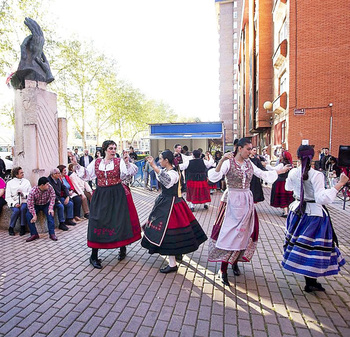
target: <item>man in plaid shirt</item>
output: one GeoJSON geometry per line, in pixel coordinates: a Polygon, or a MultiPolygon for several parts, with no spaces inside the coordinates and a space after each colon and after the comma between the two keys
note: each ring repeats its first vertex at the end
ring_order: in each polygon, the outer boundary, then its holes
{"type": "Polygon", "coordinates": [[[28,242],[33,241],[40,238],[39,237],[35,224],[37,217],[37,213],[42,210],[47,218],[47,220],[50,240],[57,241],[57,238],[55,234],[54,213],[53,208],[55,204],[56,195],[54,189],[49,183],[48,177],[41,177],[38,181],[38,185],[33,187],[29,193],[27,201],[27,206],[28,210],[26,215],[30,230],[30,237],[25,241],[28,242]]]}

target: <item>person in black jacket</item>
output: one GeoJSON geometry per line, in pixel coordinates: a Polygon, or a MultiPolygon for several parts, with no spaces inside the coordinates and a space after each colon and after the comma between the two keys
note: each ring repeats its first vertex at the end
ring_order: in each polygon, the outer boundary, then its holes
{"type": "Polygon", "coordinates": [[[68,230],[67,224],[73,226],[77,224],[73,220],[73,204],[70,200],[69,193],[68,189],[63,185],[60,179],[61,174],[58,168],[54,168],[56,169],[51,170],[51,174],[48,178],[50,184],[53,188],[55,192],[56,196],[55,204],[54,208],[57,210],[58,214],[59,224],[59,229],[66,231],[68,230]],[[64,212],[66,209],[66,218],[65,220],[64,212]]]}
{"type": "MultiPolygon", "coordinates": [[[[252,190],[254,203],[264,201],[264,195],[261,183],[261,179],[253,175],[250,185],[251,192],[252,190]]],[[[256,147],[252,147],[251,155],[249,157],[252,163],[260,169],[264,171],[266,171],[265,167],[264,167],[258,154],[257,153],[257,149],[256,147]]]]}

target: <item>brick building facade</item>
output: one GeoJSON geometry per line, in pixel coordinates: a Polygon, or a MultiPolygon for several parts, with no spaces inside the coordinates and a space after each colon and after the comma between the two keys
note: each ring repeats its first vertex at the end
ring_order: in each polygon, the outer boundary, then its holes
{"type": "Polygon", "coordinates": [[[329,0],[322,1],[322,7],[318,2],[307,0],[300,1],[276,0],[241,0],[242,7],[241,16],[241,27],[239,43],[239,57],[237,61],[238,73],[238,137],[247,136],[252,138],[253,143],[261,149],[266,146],[271,154],[281,146],[289,150],[295,159],[297,149],[303,139],[308,139],[310,144],[315,146],[316,151],[324,147],[329,147],[333,155],[338,156],[339,145],[350,145],[350,135],[347,131],[350,126],[347,111],[350,101],[348,93],[350,86],[349,74],[350,60],[350,40],[347,35],[349,24],[348,11],[350,7],[348,3],[341,6],[329,0]]]}

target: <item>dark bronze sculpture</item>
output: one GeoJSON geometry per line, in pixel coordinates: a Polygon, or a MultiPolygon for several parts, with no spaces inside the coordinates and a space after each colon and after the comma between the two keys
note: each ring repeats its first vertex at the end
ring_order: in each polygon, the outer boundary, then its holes
{"type": "Polygon", "coordinates": [[[25,80],[39,81],[48,83],[52,82],[54,78],[51,72],[49,63],[43,51],[43,47],[45,41],[43,33],[37,22],[29,18],[25,18],[24,24],[28,27],[32,34],[25,38],[21,46],[21,59],[16,73],[12,76],[11,83],[15,89],[23,89],[25,86],[25,80]]]}

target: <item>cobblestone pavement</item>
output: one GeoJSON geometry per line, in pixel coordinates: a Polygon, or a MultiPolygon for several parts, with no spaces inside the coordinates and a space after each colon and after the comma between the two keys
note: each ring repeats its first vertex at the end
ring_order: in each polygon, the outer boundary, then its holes
{"type": "MultiPolygon", "coordinates": [[[[0,336],[77,336],[81,337],[96,336],[201,336],[205,337],[236,336],[350,336],[350,267],[347,263],[339,276],[320,279],[326,289],[325,293],[303,293],[304,279],[281,268],[282,245],[285,219],[280,217],[281,211],[269,206],[269,189],[265,187],[265,201],[257,205],[260,222],[260,242],[252,263],[240,264],[242,275],[236,278],[229,270],[230,288],[223,287],[217,276],[219,264],[207,262],[207,243],[203,244],[196,252],[186,255],[177,273],[165,275],[158,272],[159,267],[166,265],[165,257],[149,255],[138,242],[128,247],[128,257],[120,263],[117,259],[117,250],[103,250],[100,255],[104,267],[101,271],[91,267],[88,261],[90,250],[86,245],[87,220],[66,231],[57,230],[58,242],[52,242],[45,233],[40,235],[40,239],[27,244],[22,236],[10,237],[6,231],[0,232],[0,336]]],[[[346,259],[350,262],[350,221],[349,204],[343,212],[341,200],[329,208],[340,243],[340,248],[346,259]]],[[[133,188],[132,193],[142,223],[150,212],[156,192],[146,191],[140,188],[133,188]]],[[[221,193],[216,191],[208,211],[197,206],[195,215],[209,236],[217,211],[221,193]]]]}

